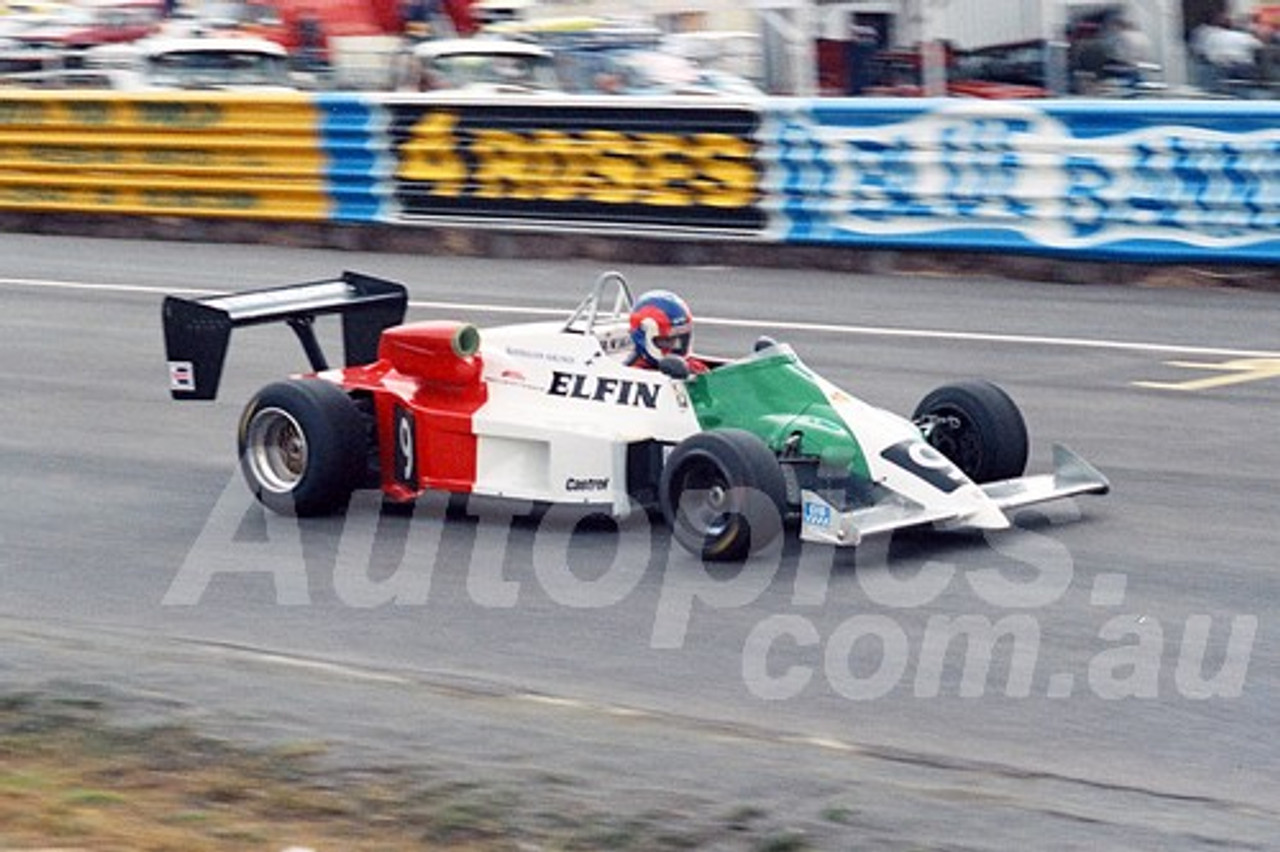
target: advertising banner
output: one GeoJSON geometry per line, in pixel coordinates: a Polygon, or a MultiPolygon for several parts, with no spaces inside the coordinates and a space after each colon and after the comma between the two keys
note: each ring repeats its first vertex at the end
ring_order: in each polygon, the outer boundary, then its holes
{"type": "Polygon", "coordinates": [[[513,105],[389,102],[391,145],[395,155],[396,198],[402,218],[463,217],[470,221],[547,223],[640,231],[665,228],[744,233],[760,231],[765,221],[754,137],[759,115],[753,110],[708,104],[700,108],[629,104],[627,108],[528,102],[513,105]]]}

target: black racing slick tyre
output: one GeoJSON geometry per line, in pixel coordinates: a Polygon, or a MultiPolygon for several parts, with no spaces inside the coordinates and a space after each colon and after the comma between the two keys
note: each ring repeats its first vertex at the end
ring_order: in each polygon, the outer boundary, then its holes
{"type": "Polygon", "coordinates": [[[333,514],[345,508],[354,489],[361,483],[368,455],[368,433],[354,402],[342,389],[321,379],[280,381],[264,387],[247,405],[239,423],[238,440],[241,470],[251,491],[262,504],[279,514],[304,517],[333,514]]]}
{"type": "Polygon", "coordinates": [[[925,396],[916,408],[913,419],[922,429],[928,442],[975,482],[983,483],[1018,477],[1024,473],[1028,457],[1028,434],[1023,416],[1010,396],[995,384],[980,380],[970,380],[942,386],[925,396]]]}
{"type": "Polygon", "coordinates": [[[786,482],[776,457],[758,436],[744,430],[724,429],[697,433],[674,447],[662,471],[660,483],[660,504],[665,520],[671,526],[675,540],[692,553],[710,562],[739,562],[768,545],[781,534],[786,507],[786,482]]]}

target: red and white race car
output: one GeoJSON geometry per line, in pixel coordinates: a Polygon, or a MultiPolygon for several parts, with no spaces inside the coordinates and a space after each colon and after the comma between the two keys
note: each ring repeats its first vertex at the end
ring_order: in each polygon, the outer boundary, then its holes
{"type": "Polygon", "coordinates": [[[659,371],[629,367],[631,292],[620,273],[606,272],[566,320],[478,328],[462,321],[404,322],[408,292],[398,283],[349,272],[336,279],[201,299],[165,298],[163,316],[171,392],[175,399],[215,398],[232,328],[283,321],[298,333],[312,371],[266,386],[248,403],[238,429],[241,468],[252,491],[265,506],[285,514],[316,515],[342,511],[355,488],[379,488],[391,501],[411,501],[427,489],[599,507],[620,517],[641,506],[659,506],[679,543],[706,559],[737,560],[773,541],[788,519],[798,519],[803,540],[855,546],[864,536],[912,526],[1005,528],[1012,508],[1109,488],[1106,478],[1076,454],[1056,446],[1054,473],[1023,476],[1029,450],[1024,420],[1009,396],[989,382],[969,381],[944,386],[927,395],[909,419],[870,405],[818,376],[786,345],[762,337],[752,352],[735,360],[704,358],[711,370],[692,375],[681,358],[665,359],[659,371]],[[326,313],[342,316],[345,366],[331,369],[318,343],[313,324],[326,313]]]}

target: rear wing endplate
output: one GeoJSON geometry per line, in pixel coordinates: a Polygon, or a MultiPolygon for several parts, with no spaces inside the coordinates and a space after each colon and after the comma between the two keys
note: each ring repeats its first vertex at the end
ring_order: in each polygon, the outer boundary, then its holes
{"type": "Polygon", "coordinates": [[[216,397],[232,328],[283,321],[296,332],[314,371],[329,369],[314,332],[314,318],[328,314],[341,314],[345,364],[351,367],[375,361],[382,330],[403,322],[408,302],[407,288],[398,283],[347,271],[340,278],[197,299],[188,299],[171,296],[164,299],[162,316],[172,398],[179,400],[210,400],[216,397]]]}

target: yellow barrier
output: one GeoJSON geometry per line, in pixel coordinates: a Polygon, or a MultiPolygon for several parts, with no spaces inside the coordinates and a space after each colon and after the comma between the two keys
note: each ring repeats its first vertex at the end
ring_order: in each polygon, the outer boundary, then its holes
{"type": "Polygon", "coordinates": [[[223,93],[165,93],[128,95],[81,92],[6,92],[0,95],[0,209],[100,213],[137,213],[319,221],[330,217],[317,109],[307,95],[248,96],[223,93]]]}

